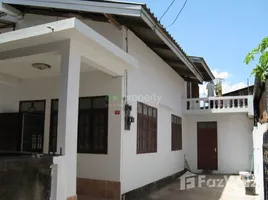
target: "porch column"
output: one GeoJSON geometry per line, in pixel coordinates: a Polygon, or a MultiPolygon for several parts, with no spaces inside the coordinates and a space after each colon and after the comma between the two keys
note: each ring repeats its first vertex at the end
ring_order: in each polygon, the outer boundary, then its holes
{"type": "Polygon", "coordinates": [[[58,128],[57,153],[62,153],[64,162],[63,170],[65,178],[65,183],[58,183],[61,184],[65,184],[65,192],[67,199],[76,199],[76,195],[77,157],[77,135],[78,113],[79,86],[80,78],[80,71],[81,57],[78,52],[79,50],[74,42],[70,41],[63,50],[61,57],[61,63],[60,86],[59,105],[58,128]]]}

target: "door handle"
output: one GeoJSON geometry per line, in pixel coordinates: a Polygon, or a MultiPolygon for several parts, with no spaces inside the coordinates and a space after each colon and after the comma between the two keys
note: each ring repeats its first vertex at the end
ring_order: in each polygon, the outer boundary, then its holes
{"type": "Polygon", "coordinates": [[[217,148],[213,149],[216,151],[214,152],[217,152],[217,148]]]}

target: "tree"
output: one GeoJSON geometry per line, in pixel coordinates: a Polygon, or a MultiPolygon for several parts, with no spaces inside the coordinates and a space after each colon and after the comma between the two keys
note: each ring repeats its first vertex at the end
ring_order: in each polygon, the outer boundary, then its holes
{"type": "Polygon", "coordinates": [[[251,75],[254,75],[258,82],[260,82],[262,86],[266,86],[264,87],[265,97],[265,105],[266,117],[268,113],[268,37],[265,37],[258,46],[251,51],[246,57],[244,61],[247,64],[251,63],[255,58],[257,55],[258,57],[258,61],[256,65],[253,69],[251,75]]]}
{"type": "Polygon", "coordinates": [[[220,82],[216,84],[216,96],[220,97],[221,95],[222,97],[222,86],[221,82],[220,82]]]}
{"type": "Polygon", "coordinates": [[[222,97],[222,82],[225,80],[221,78],[216,78],[216,89],[215,87],[216,96],[220,97],[221,95],[222,97]]]}
{"type": "Polygon", "coordinates": [[[255,75],[256,78],[263,83],[265,83],[268,77],[268,37],[265,37],[258,46],[251,51],[246,57],[244,61],[247,65],[255,59],[255,56],[260,56],[259,59],[259,60],[255,67],[252,71],[251,75],[255,75]]]}

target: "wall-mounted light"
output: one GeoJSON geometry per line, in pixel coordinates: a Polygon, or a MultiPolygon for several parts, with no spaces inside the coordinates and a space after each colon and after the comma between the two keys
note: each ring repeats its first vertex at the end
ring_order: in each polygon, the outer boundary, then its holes
{"type": "Polygon", "coordinates": [[[32,66],[37,69],[40,70],[46,70],[51,68],[51,66],[47,64],[43,63],[33,63],[32,66]]]}

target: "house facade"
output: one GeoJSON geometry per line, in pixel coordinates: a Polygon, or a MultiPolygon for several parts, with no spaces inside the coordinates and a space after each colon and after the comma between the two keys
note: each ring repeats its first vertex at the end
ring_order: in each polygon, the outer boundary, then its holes
{"type": "Polygon", "coordinates": [[[217,173],[231,174],[249,170],[252,154],[253,96],[198,98],[198,83],[215,79],[203,58],[195,57],[188,57],[174,40],[158,22],[145,5],[130,3],[101,1],[1,0],[2,16],[0,20],[3,24],[0,28],[0,113],[30,113],[43,117],[43,124],[39,129],[40,135],[30,134],[30,138],[26,138],[26,132],[21,136],[20,145],[10,145],[6,150],[29,151],[53,155],[51,190],[51,200],[75,199],[85,197],[98,197],[112,199],[131,198],[141,192],[143,188],[151,188],[162,181],[174,179],[184,172],[186,160],[191,171],[197,173],[207,169],[217,173]]]}

